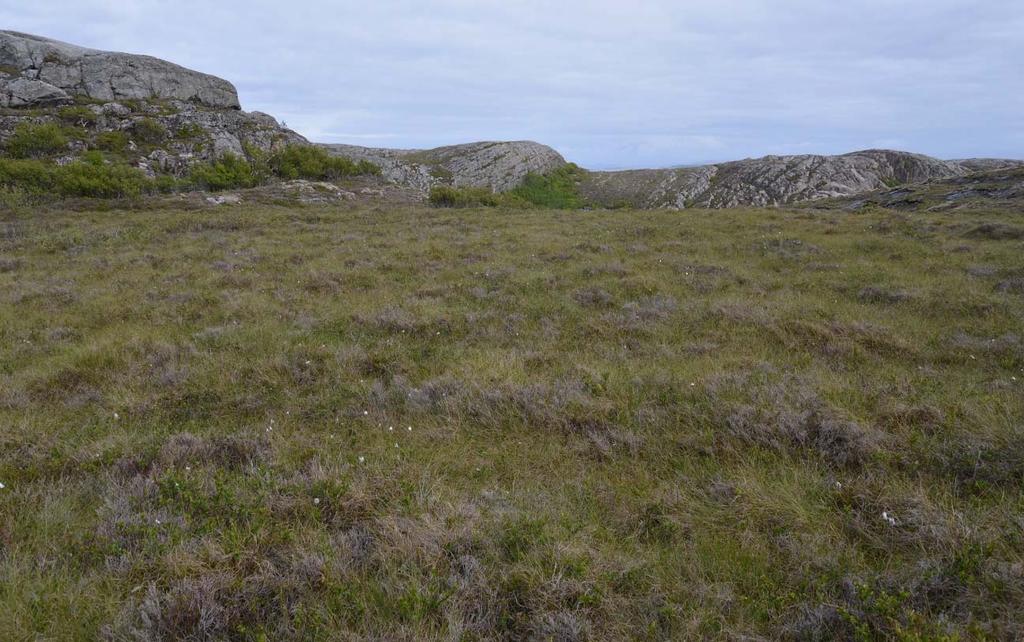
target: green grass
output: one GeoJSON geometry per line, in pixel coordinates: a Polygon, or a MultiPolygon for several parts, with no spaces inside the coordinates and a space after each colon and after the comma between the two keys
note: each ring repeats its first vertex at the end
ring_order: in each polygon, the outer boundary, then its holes
{"type": "Polygon", "coordinates": [[[196,211],[63,211],[56,207],[0,217],[0,639],[559,639],[1014,639],[1023,635],[1024,370],[1021,215],[981,210],[922,213],[731,210],[674,212],[240,206],[196,211]]]}

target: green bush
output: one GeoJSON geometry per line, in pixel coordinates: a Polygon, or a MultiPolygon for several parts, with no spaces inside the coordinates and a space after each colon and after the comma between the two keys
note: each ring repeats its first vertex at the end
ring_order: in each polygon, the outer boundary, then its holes
{"type": "Polygon", "coordinates": [[[54,166],[38,160],[18,159],[0,159],[0,186],[19,189],[29,193],[36,194],[51,191],[54,185],[54,166]]]}
{"type": "Polygon", "coordinates": [[[56,192],[64,196],[70,196],[100,198],[119,198],[137,196],[143,193],[154,191],[155,185],[145,174],[136,168],[121,164],[107,164],[92,162],[76,162],[63,166],[57,167],[55,171],[56,192]]]}
{"type": "Polygon", "coordinates": [[[97,121],[97,115],[85,106],[79,105],[74,105],[61,108],[58,113],[61,120],[75,126],[93,126],[97,121]]]}
{"type": "Polygon", "coordinates": [[[583,176],[584,171],[573,163],[569,163],[545,175],[531,173],[526,176],[522,184],[507,194],[512,199],[520,199],[525,202],[539,207],[555,209],[577,209],[583,206],[584,202],[579,194],[578,185],[583,176]]]}
{"type": "Polygon", "coordinates": [[[95,137],[94,147],[98,149],[111,152],[122,153],[127,150],[129,143],[129,139],[126,133],[122,131],[117,130],[100,133],[95,137]]]}
{"type": "Polygon", "coordinates": [[[37,160],[25,159],[0,159],[0,188],[20,190],[27,194],[39,196],[52,195],[68,197],[117,198],[134,196],[167,188],[166,184],[156,182],[134,167],[123,164],[107,164],[99,153],[89,153],[84,159],[61,166],[37,160]]]}
{"type": "Polygon", "coordinates": [[[436,207],[457,207],[500,206],[522,208],[533,206],[554,209],[576,209],[583,206],[584,202],[578,191],[578,185],[583,176],[584,171],[574,164],[569,163],[546,175],[528,174],[520,186],[506,193],[498,194],[483,188],[458,188],[446,185],[436,186],[431,189],[428,199],[429,204],[436,207]]]}
{"type": "Polygon", "coordinates": [[[175,138],[179,140],[188,140],[198,138],[206,134],[206,130],[201,126],[194,123],[186,123],[180,127],[175,134],[175,138]]]}
{"type": "Polygon", "coordinates": [[[499,205],[501,200],[500,196],[485,188],[460,188],[444,185],[432,187],[427,201],[434,207],[450,207],[457,208],[486,206],[491,207],[499,205]]]}
{"type": "Polygon", "coordinates": [[[135,136],[139,142],[153,145],[158,144],[166,138],[167,134],[166,128],[160,122],[148,117],[143,117],[134,123],[132,127],[135,136]]]}
{"type": "Polygon", "coordinates": [[[16,127],[15,131],[6,144],[7,153],[11,156],[18,159],[39,158],[57,154],[65,150],[68,144],[68,139],[61,127],[51,123],[21,123],[16,127]]]}
{"type": "Polygon", "coordinates": [[[268,160],[268,165],[274,174],[286,180],[302,179],[319,180],[334,180],[345,177],[363,175],[378,175],[382,172],[378,166],[365,160],[353,161],[347,158],[332,156],[320,147],[305,145],[289,145],[271,154],[268,160]]]}
{"type": "Polygon", "coordinates": [[[258,182],[258,178],[251,164],[245,159],[230,153],[227,153],[216,161],[208,164],[197,165],[192,168],[189,181],[196,187],[213,191],[228,189],[254,187],[258,182]]]}
{"type": "Polygon", "coordinates": [[[29,195],[23,188],[15,186],[0,185],[0,212],[19,212],[30,203],[29,195]]]}

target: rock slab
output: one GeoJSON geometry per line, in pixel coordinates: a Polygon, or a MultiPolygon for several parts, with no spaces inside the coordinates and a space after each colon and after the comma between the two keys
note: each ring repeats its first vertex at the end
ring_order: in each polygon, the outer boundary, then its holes
{"type": "Polygon", "coordinates": [[[149,56],[94,50],[38,36],[11,31],[0,31],[0,106],[25,107],[54,104],[78,96],[106,102],[114,101],[163,99],[190,102],[214,108],[240,109],[236,88],[228,81],[149,56]]]}

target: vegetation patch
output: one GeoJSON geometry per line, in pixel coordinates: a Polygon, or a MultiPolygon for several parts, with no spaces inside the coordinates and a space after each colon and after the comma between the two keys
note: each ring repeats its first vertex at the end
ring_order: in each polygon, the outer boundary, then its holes
{"type": "Polygon", "coordinates": [[[83,160],[72,162],[65,165],[56,165],[36,160],[20,160],[0,159],[0,187],[23,190],[28,195],[38,197],[48,196],[102,198],[123,198],[170,190],[175,186],[173,180],[152,180],[138,169],[122,164],[105,163],[102,156],[86,156],[83,160]]]}
{"type": "Polygon", "coordinates": [[[471,207],[495,207],[502,203],[502,197],[491,190],[486,188],[473,188],[469,187],[461,188],[445,185],[438,185],[431,188],[428,198],[428,202],[435,207],[460,208],[471,207]]]}
{"type": "Polygon", "coordinates": [[[249,162],[244,158],[231,153],[226,153],[214,162],[205,164],[198,164],[192,167],[190,174],[190,181],[195,187],[212,191],[253,187],[259,183],[260,179],[249,162]]]}
{"type": "MultiPolygon", "coordinates": [[[[130,202],[40,203],[0,214],[0,640],[322,640],[657,640],[734,639],[862,640],[1021,639],[1024,633],[1020,506],[1024,505],[1023,297],[996,284],[1020,276],[1020,243],[997,227],[972,236],[970,252],[950,252],[980,225],[1019,225],[1002,209],[905,213],[775,208],[700,213],[461,209],[347,203],[314,208],[250,204],[236,208],[139,210],[130,202]],[[963,314],[961,299],[984,305],[985,314],[963,314]],[[899,223],[928,233],[895,233],[899,223]]],[[[94,153],[68,170],[39,158],[0,161],[0,203],[19,203],[29,185],[72,193],[123,194],[154,187],[139,172],[94,153]]],[[[222,162],[225,184],[273,175],[258,160],[222,162]]]]}
{"type": "Polygon", "coordinates": [[[545,175],[531,173],[527,175],[519,186],[508,192],[497,194],[486,188],[439,185],[432,188],[428,197],[429,204],[436,207],[509,207],[520,208],[535,207],[553,209],[578,209],[586,204],[579,192],[579,184],[586,172],[574,164],[569,163],[545,175]]]}
{"type": "Polygon", "coordinates": [[[309,145],[288,145],[272,153],[267,160],[267,164],[274,175],[286,180],[302,179],[317,180],[334,180],[355,176],[378,175],[382,172],[377,165],[365,160],[354,161],[343,157],[332,156],[320,147],[309,145]]]}
{"type": "Polygon", "coordinates": [[[18,125],[11,137],[7,140],[5,150],[8,155],[17,159],[41,158],[59,154],[66,151],[69,140],[66,130],[56,123],[37,123],[25,122],[18,125]]]}

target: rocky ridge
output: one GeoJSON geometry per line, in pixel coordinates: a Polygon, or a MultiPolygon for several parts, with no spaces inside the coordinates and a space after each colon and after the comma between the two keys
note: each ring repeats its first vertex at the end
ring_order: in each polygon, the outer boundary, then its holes
{"type": "Polygon", "coordinates": [[[945,161],[918,154],[886,150],[867,150],[836,156],[805,155],[791,156],[771,156],[697,167],[605,172],[591,172],[581,186],[581,191],[590,201],[607,206],[625,205],[648,208],[721,208],[741,206],[770,206],[846,196],[932,180],[967,175],[974,172],[1012,166],[1019,162],[990,159],[945,161]]]}
{"type": "MultiPolygon", "coordinates": [[[[64,165],[91,150],[102,150],[119,162],[128,162],[150,174],[185,175],[195,163],[212,161],[228,153],[252,158],[290,144],[310,144],[304,137],[280,124],[269,114],[241,111],[237,92],[231,82],[149,56],[100,51],[14,31],[0,31],[0,149],[21,126],[54,124],[75,134],[53,160],[64,165]]],[[[773,156],[695,167],[641,170],[582,172],[578,188],[583,199],[594,206],[656,208],[770,206],[855,196],[941,179],[954,178],[1021,165],[1019,161],[992,159],[941,160],[917,154],[885,150],[868,150],[836,156],[773,156]]],[[[529,141],[468,143],[425,150],[387,149],[335,144],[321,145],[328,153],[378,164],[391,193],[422,198],[435,185],[482,188],[503,192],[516,188],[529,173],[546,174],[566,164],[565,159],[551,147],[529,141]]]]}
{"type": "Polygon", "coordinates": [[[434,185],[446,184],[462,187],[481,187],[503,192],[513,189],[530,173],[545,174],[567,163],[555,149],[530,141],[480,142],[449,146],[426,150],[386,149],[337,144],[321,144],[331,153],[359,160],[367,160],[380,166],[386,180],[426,193],[434,185]]]}
{"type": "MultiPolygon", "coordinates": [[[[857,211],[873,207],[904,212],[925,211],[933,212],[953,210],[964,211],[997,209],[1001,212],[1018,214],[1024,212],[1024,162],[999,161],[997,168],[907,185],[848,196],[804,203],[799,207],[835,209],[857,211]]],[[[979,165],[986,168],[990,163],[986,160],[979,165]]],[[[969,166],[980,166],[974,162],[968,162],[969,166]]]]}

